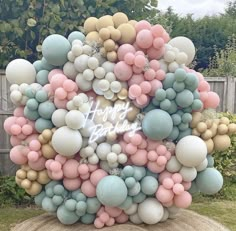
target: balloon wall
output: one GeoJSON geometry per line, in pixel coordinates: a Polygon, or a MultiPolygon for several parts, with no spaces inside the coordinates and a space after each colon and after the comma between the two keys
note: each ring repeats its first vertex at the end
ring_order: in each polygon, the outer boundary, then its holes
{"type": "Polygon", "coordinates": [[[222,175],[214,167],[213,151],[227,149],[230,145],[230,135],[236,132],[236,126],[225,117],[219,118],[213,112],[219,104],[220,100],[218,95],[210,90],[210,86],[201,74],[186,67],[194,60],[195,48],[192,42],[186,37],[178,37],[171,39],[165,29],[160,25],[152,25],[144,20],[138,22],[130,19],[123,13],[117,13],[112,16],[107,15],[100,18],[90,17],[85,21],[83,33],[79,31],[71,32],[67,38],[57,34],[53,34],[44,39],[42,46],[42,59],[36,61],[32,64],[26,60],[16,59],[10,62],[6,69],[6,78],[10,82],[11,100],[16,106],[13,116],[5,120],[4,129],[11,136],[10,141],[13,147],[10,152],[10,159],[20,167],[16,174],[16,183],[29,194],[35,197],[35,203],[48,212],[55,213],[60,222],[67,225],[73,224],[79,221],[86,224],[93,224],[98,228],[131,221],[135,224],[155,224],[175,217],[180,208],[190,207],[193,192],[200,192],[211,195],[217,193],[223,185],[222,175]]]}

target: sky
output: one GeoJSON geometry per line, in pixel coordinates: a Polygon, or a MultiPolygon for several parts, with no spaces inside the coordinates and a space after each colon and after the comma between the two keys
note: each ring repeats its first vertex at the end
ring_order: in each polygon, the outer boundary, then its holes
{"type": "Polygon", "coordinates": [[[158,3],[158,9],[162,11],[165,11],[170,5],[174,10],[175,12],[182,16],[186,15],[187,14],[193,14],[194,19],[195,18],[200,18],[209,15],[209,16],[221,13],[223,13],[225,8],[227,4],[230,0],[159,0],[158,3]]]}

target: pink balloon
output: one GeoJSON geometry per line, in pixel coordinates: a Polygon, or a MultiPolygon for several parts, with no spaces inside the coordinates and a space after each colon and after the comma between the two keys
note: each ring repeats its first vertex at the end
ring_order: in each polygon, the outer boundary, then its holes
{"type": "Polygon", "coordinates": [[[104,227],[105,224],[98,218],[96,218],[94,222],[94,226],[99,229],[104,227]]]}
{"type": "Polygon", "coordinates": [[[165,167],[164,165],[160,166],[156,164],[158,163],[154,162],[148,162],[147,167],[148,169],[155,173],[159,173],[163,171],[164,171],[165,167]]]}
{"type": "Polygon", "coordinates": [[[123,212],[117,217],[116,217],[115,221],[118,223],[122,224],[127,222],[129,218],[128,215],[123,212]]]}
{"type": "Polygon", "coordinates": [[[72,191],[79,189],[81,185],[81,181],[80,178],[68,179],[70,178],[64,178],[63,180],[63,184],[66,189],[72,191]]]}
{"type": "Polygon", "coordinates": [[[58,172],[53,172],[47,171],[50,172],[50,178],[52,178],[54,180],[59,180],[63,179],[63,171],[62,170],[58,172]]]}
{"type": "Polygon", "coordinates": [[[105,225],[109,227],[114,225],[115,223],[115,219],[114,218],[110,218],[108,222],[104,223],[107,224],[105,225]]]}
{"type": "Polygon", "coordinates": [[[10,117],[8,117],[4,122],[3,127],[4,125],[4,130],[10,135],[12,135],[11,128],[12,125],[15,124],[16,118],[18,117],[12,116],[10,117]]]}
{"type": "Polygon", "coordinates": [[[105,211],[112,217],[117,217],[121,215],[122,211],[122,209],[115,207],[111,207],[105,206],[105,211]]]}
{"type": "Polygon", "coordinates": [[[14,135],[19,135],[21,132],[21,126],[17,124],[13,124],[10,129],[11,134],[14,135]]]}
{"type": "Polygon", "coordinates": [[[91,183],[95,186],[97,186],[98,182],[104,177],[108,175],[107,172],[102,169],[98,169],[96,170],[91,174],[90,179],[91,183]]]}
{"type": "Polygon", "coordinates": [[[132,53],[131,52],[127,53],[124,57],[124,61],[129,65],[133,65],[134,63],[135,55],[132,53]]]}
{"type": "Polygon", "coordinates": [[[156,161],[158,156],[156,152],[152,150],[150,151],[149,151],[147,156],[148,160],[153,162],[156,161]]]}
{"type": "Polygon", "coordinates": [[[125,148],[125,152],[130,155],[132,155],[137,152],[137,146],[134,145],[130,143],[129,142],[125,148]]]}
{"type": "Polygon", "coordinates": [[[66,79],[63,83],[63,89],[64,87],[65,91],[70,92],[74,90],[74,84],[75,84],[72,80],[68,79],[66,79]]]}
{"type": "Polygon", "coordinates": [[[204,103],[207,99],[208,97],[208,93],[206,92],[199,92],[200,96],[200,100],[204,103]]]}
{"type": "Polygon", "coordinates": [[[140,68],[135,65],[133,65],[132,68],[134,74],[142,74],[143,70],[143,68],[140,68]]]}
{"type": "Polygon", "coordinates": [[[208,93],[208,97],[204,103],[204,108],[212,108],[214,109],[218,107],[220,102],[220,99],[217,93],[211,91],[209,92],[208,93]]]}
{"type": "Polygon", "coordinates": [[[142,166],[146,165],[148,160],[147,157],[147,151],[145,150],[140,149],[133,155],[131,155],[130,159],[133,163],[133,164],[138,166],[142,166]]]}
{"type": "Polygon", "coordinates": [[[174,173],[172,176],[173,181],[176,183],[181,183],[183,179],[182,180],[182,175],[178,173],[174,173]]]}
{"type": "Polygon", "coordinates": [[[22,117],[20,116],[24,117],[24,107],[17,107],[14,111],[13,115],[17,117],[22,117]]]}
{"type": "Polygon", "coordinates": [[[145,107],[149,102],[149,97],[147,95],[143,94],[142,95],[137,97],[136,99],[136,103],[140,106],[138,107],[145,107]]]}
{"type": "Polygon", "coordinates": [[[131,86],[130,87],[128,92],[129,98],[134,99],[140,96],[141,96],[142,92],[142,90],[140,86],[135,84],[131,86]]]}
{"type": "Polygon", "coordinates": [[[84,175],[89,173],[89,169],[88,165],[84,164],[80,164],[78,167],[78,172],[80,175],[84,175]]]}
{"type": "Polygon", "coordinates": [[[186,208],[190,206],[192,201],[192,197],[191,194],[186,191],[185,191],[179,195],[176,195],[174,198],[174,202],[175,206],[179,207],[180,208],[186,208]]]}
{"type": "Polygon", "coordinates": [[[56,155],[55,160],[56,161],[60,162],[63,166],[64,163],[66,163],[67,159],[66,157],[60,155],[56,155]]]}
{"type": "Polygon", "coordinates": [[[153,41],[153,47],[157,49],[159,49],[163,47],[165,43],[163,39],[164,38],[155,38],[153,41]]]}
{"type": "Polygon", "coordinates": [[[41,147],[41,143],[37,140],[32,140],[29,144],[29,148],[33,151],[39,151],[41,147]]]}
{"type": "Polygon", "coordinates": [[[136,67],[137,66],[139,68],[144,68],[145,64],[146,64],[146,60],[145,56],[144,56],[140,54],[141,55],[136,55],[134,59],[134,63],[136,67]]]}
{"type": "Polygon", "coordinates": [[[73,159],[68,159],[70,160],[67,160],[65,164],[64,164],[62,169],[65,177],[70,178],[74,178],[78,177],[79,174],[78,171],[79,162],[73,159]]]}
{"type": "Polygon", "coordinates": [[[23,117],[18,117],[15,122],[17,122],[15,123],[22,127],[24,125],[27,123],[27,119],[23,117]]]}
{"type": "Polygon", "coordinates": [[[54,98],[54,103],[56,107],[57,108],[62,109],[66,109],[67,101],[68,100],[59,100],[58,98],[54,98]]]}
{"type": "Polygon", "coordinates": [[[130,79],[133,73],[131,66],[130,66],[123,61],[121,61],[117,63],[114,68],[114,72],[117,78],[122,81],[126,81],[130,79]]]}
{"type": "Polygon", "coordinates": [[[149,70],[145,71],[144,75],[146,80],[152,81],[150,80],[152,80],[156,77],[156,73],[155,70],[151,69],[147,69],[149,70]]]}
{"type": "Polygon", "coordinates": [[[149,47],[151,48],[148,48],[147,52],[149,59],[160,59],[164,54],[164,52],[165,50],[163,46],[161,49],[157,49],[153,47],[149,47]]]}
{"type": "Polygon", "coordinates": [[[183,193],[184,191],[184,186],[182,184],[178,183],[174,185],[173,188],[173,192],[177,195],[179,195],[183,193]]]}
{"type": "Polygon", "coordinates": [[[118,58],[120,61],[124,61],[124,58],[127,53],[130,53],[135,54],[136,50],[135,50],[134,46],[133,46],[129,44],[124,44],[120,46],[117,51],[118,58]]]}
{"type": "Polygon", "coordinates": [[[155,71],[158,71],[156,70],[160,69],[160,65],[159,61],[155,60],[151,60],[149,63],[150,67],[151,68],[155,71]]]}
{"type": "Polygon", "coordinates": [[[161,166],[166,165],[167,161],[167,158],[164,156],[160,156],[156,159],[158,160],[156,161],[159,166],[161,166]]]}
{"type": "Polygon", "coordinates": [[[67,93],[67,100],[71,100],[78,94],[74,91],[67,93]]]}
{"type": "Polygon", "coordinates": [[[210,91],[210,86],[208,82],[204,80],[200,82],[199,81],[198,90],[202,92],[203,91],[208,91],[206,92],[210,91]]]}
{"type": "Polygon", "coordinates": [[[130,86],[135,84],[139,85],[140,84],[144,81],[144,75],[142,74],[136,74],[132,75],[132,78],[128,81],[128,85],[130,86]]]}
{"type": "Polygon", "coordinates": [[[150,30],[151,29],[151,25],[148,21],[144,20],[142,20],[138,22],[135,24],[135,29],[137,33],[141,31],[142,30],[146,30],[144,29],[150,30]]]}
{"type": "Polygon", "coordinates": [[[133,145],[137,146],[141,144],[142,142],[142,136],[139,134],[134,134],[134,135],[130,137],[130,141],[133,145]]]}
{"type": "Polygon", "coordinates": [[[91,172],[92,172],[98,169],[98,165],[97,164],[93,165],[95,164],[88,164],[89,170],[91,172]]]}
{"type": "Polygon", "coordinates": [[[60,162],[54,161],[50,164],[50,170],[53,172],[60,172],[62,170],[62,166],[60,162]]]}
{"type": "Polygon", "coordinates": [[[161,81],[165,79],[166,73],[162,70],[157,70],[156,73],[156,79],[161,81]]]}
{"type": "Polygon", "coordinates": [[[165,31],[165,30],[162,25],[158,24],[155,25],[151,27],[151,31],[154,37],[162,37],[162,36],[165,31]]]}
{"type": "Polygon", "coordinates": [[[34,130],[32,126],[28,124],[24,124],[26,125],[23,125],[22,129],[22,133],[27,136],[28,136],[33,133],[33,129],[34,130]]]}
{"type": "Polygon", "coordinates": [[[68,79],[67,78],[64,74],[57,74],[53,75],[50,82],[51,88],[54,92],[57,88],[64,86],[63,85],[64,81],[68,79]]]}
{"type": "Polygon", "coordinates": [[[162,183],[163,182],[165,178],[171,178],[172,177],[172,173],[168,172],[169,171],[166,171],[162,172],[159,176],[159,182],[162,183]]]}
{"type": "Polygon", "coordinates": [[[99,215],[99,219],[104,223],[108,222],[110,218],[111,217],[107,214],[109,213],[104,212],[99,215]]]}
{"type": "Polygon", "coordinates": [[[30,162],[34,162],[38,161],[39,157],[39,156],[38,152],[34,151],[30,151],[28,154],[28,159],[30,162]]]}
{"type": "Polygon", "coordinates": [[[173,191],[165,188],[164,187],[163,185],[160,185],[156,193],[156,198],[162,203],[166,203],[170,201],[174,198],[174,194],[173,191]]]}
{"type": "Polygon", "coordinates": [[[50,71],[48,75],[48,79],[50,83],[51,81],[52,76],[56,75],[57,74],[63,74],[63,71],[60,69],[54,69],[50,71]]]}
{"type": "Polygon", "coordinates": [[[142,29],[144,30],[139,31],[136,37],[136,43],[137,43],[139,47],[146,49],[150,48],[152,45],[153,41],[153,37],[151,31],[146,29],[142,29]]]}
{"type": "Polygon", "coordinates": [[[92,184],[90,180],[87,180],[83,182],[81,186],[81,190],[83,194],[84,193],[87,197],[95,197],[96,195],[96,189],[94,185],[92,184]]]}
{"type": "Polygon", "coordinates": [[[145,81],[140,84],[141,91],[142,89],[142,94],[146,94],[150,93],[152,87],[151,86],[150,82],[146,81],[145,81]]]}
{"type": "Polygon", "coordinates": [[[13,147],[10,151],[10,157],[11,161],[15,163],[15,164],[22,165],[27,163],[27,161],[28,161],[26,156],[22,155],[22,153],[20,151],[21,145],[13,147]]]}
{"type": "Polygon", "coordinates": [[[167,149],[164,145],[160,145],[156,148],[156,153],[157,151],[158,155],[165,155],[166,151],[167,153],[167,149]]]}
{"type": "Polygon", "coordinates": [[[43,170],[44,168],[45,170],[45,165],[46,159],[42,156],[35,162],[28,161],[29,166],[34,170],[39,171],[43,170]]]}
{"type": "Polygon", "coordinates": [[[170,38],[169,34],[165,31],[162,36],[162,38],[163,38],[165,43],[169,42],[170,38]]]}
{"type": "Polygon", "coordinates": [[[11,136],[10,138],[10,142],[12,146],[16,146],[21,144],[21,140],[16,137],[18,136],[11,136]]]}
{"type": "Polygon", "coordinates": [[[192,182],[184,182],[186,181],[182,182],[183,187],[184,185],[184,190],[189,190],[191,187],[192,182]]]}
{"type": "Polygon", "coordinates": [[[55,98],[56,96],[59,100],[63,100],[67,98],[67,93],[64,88],[60,87],[56,89],[55,92],[55,98]]]}
{"type": "Polygon", "coordinates": [[[162,88],[162,84],[161,81],[160,81],[156,79],[153,80],[149,83],[151,83],[151,87],[152,87],[150,92],[149,93],[150,96],[154,96],[157,89],[162,88]]]}
{"type": "Polygon", "coordinates": [[[168,189],[172,189],[174,185],[174,181],[170,178],[165,178],[162,183],[165,188],[168,189]]]}

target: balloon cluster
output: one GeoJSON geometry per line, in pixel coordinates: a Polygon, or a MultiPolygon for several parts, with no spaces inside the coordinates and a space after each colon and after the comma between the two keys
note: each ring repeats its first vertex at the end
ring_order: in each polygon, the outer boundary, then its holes
{"type": "Polygon", "coordinates": [[[36,61],[32,64],[26,60],[18,59],[11,61],[6,68],[6,76],[11,85],[11,100],[16,106],[13,116],[6,119],[4,123],[4,129],[11,137],[10,141],[13,147],[10,153],[10,159],[21,167],[16,173],[16,183],[35,198],[35,203],[47,211],[55,213],[61,223],[69,225],[79,221],[86,224],[93,224],[99,228],[129,221],[138,224],[155,224],[174,217],[180,208],[187,208],[191,204],[193,192],[212,194],[217,193],[223,185],[223,177],[214,167],[214,160],[212,154],[214,150],[225,150],[230,144],[230,135],[236,133],[236,125],[231,123],[226,117],[218,118],[210,110],[219,106],[219,96],[212,91],[202,75],[187,67],[194,59],[195,49],[193,44],[187,37],[177,37],[172,39],[161,25],[152,25],[144,20],[138,22],[130,19],[122,12],[111,15],[107,15],[100,18],[90,17],[84,23],[84,33],[77,31],[71,32],[67,38],[57,34],[52,34],[45,39],[42,45],[42,59],[36,61]]]}

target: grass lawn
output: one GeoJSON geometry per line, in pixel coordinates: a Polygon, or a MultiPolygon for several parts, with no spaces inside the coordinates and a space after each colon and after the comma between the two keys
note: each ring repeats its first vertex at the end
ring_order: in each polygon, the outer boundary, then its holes
{"type": "MultiPolygon", "coordinates": [[[[231,230],[236,231],[236,221],[235,217],[236,211],[236,201],[218,200],[202,199],[198,202],[194,202],[191,206],[190,209],[201,214],[209,217],[223,224],[231,230]]],[[[17,208],[8,207],[4,208],[0,208],[0,231],[9,231],[15,224],[32,217],[39,215],[43,213],[43,211],[34,207],[32,208],[17,208]]]]}

